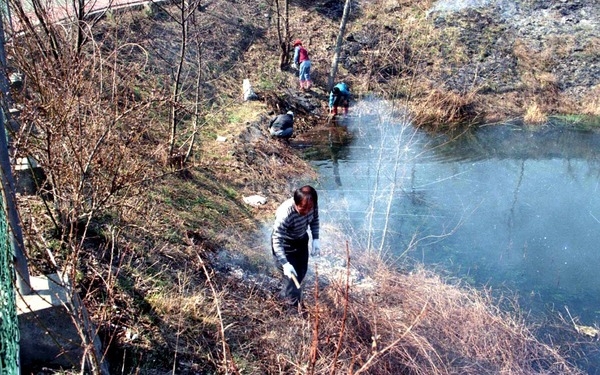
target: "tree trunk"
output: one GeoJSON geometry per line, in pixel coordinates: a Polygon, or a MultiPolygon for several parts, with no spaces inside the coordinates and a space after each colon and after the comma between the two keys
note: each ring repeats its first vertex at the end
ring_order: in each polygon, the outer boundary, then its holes
{"type": "Polygon", "coordinates": [[[337,37],[335,51],[328,80],[327,90],[330,92],[334,86],[334,82],[337,71],[342,42],[344,37],[345,31],[346,26],[350,11],[351,0],[346,0],[340,25],[340,29],[339,33],[337,37]]]}
{"type": "Polygon", "coordinates": [[[275,0],[278,38],[279,45],[281,50],[279,63],[281,72],[284,70],[285,66],[289,64],[289,0],[285,0],[284,7],[285,16],[283,20],[284,25],[282,31],[281,18],[282,18],[279,4],[279,0],[275,0]]]}
{"type": "Polygon", "coordinates": [[[193,130],[189,146],[184,159],[183,163],[185,164],[193,154],[193,149],[195,141],[198,131],[200,119],[200,109],[201,103],[200,103],[202,92],[201,84],[202,82],[202,43],[198,40],[200,36],[196,35],[196,39],[197,67],[198,70],[196,80],[196,91],[195,98],[194,115],[193,130]]]}
{"type": "Polygon", "coordinates": [[[290,58],[289,53],[290,49],[289,47],[290,43],[289,22],[289,0],[285,0],[285,15],[284,38],[284,42],[285,44],[283,48],[284,56],[283,62],[285,65],[289,65],[289,60],[290,58]]]}
{"type": "Polygon", "coordinates": [[[169,153],[168,157],[170,158],[174,157],[178,120],[179,122],[178,109],[178,105],[180,100],[181,82],[181,78],[183,66],[185,59],[187,43],[187,36],[188,32],[187,27],[187,16],[186,14],[188,7],[187,1],[183,1],[180,5],[181,17],[180,22],[182,39],[175,78],[173,85],[171,115],[171,134],[169,142],[169,153]]]}

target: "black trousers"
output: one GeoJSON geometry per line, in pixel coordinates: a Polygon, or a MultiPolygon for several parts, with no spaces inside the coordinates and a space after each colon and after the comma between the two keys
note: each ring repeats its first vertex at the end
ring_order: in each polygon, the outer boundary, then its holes
{"type": "MultiPolygon", "coordinates": [[[[283,245],[287,261],[293,266],[297,274],[297,279],[300,284],[302,282],[307,272],[309,255],[308,248],[309,237],[307,232],[303,237],[297,240],[288,240],[283,242],[283,245]]],[[[297,288],[293,280],[284,275],[280,297],[291,304],[296,305],[300,302],[302,293],[301,289],[297,288]]],[[[277,259],[272,246],[272,252],[278,269],[283,273],[283,267],[277,259]]]]}
{"type": "Polygon", "coordinates": [[[333,103],[333,107],[340,107],[347,108],[349,105],[349,100],[345,97],[342,95],[337,95],[339,96],[335,96],[333,103]]]}

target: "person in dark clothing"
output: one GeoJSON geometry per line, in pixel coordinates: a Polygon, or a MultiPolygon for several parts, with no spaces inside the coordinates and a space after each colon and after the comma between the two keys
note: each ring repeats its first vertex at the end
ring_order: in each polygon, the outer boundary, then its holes
{"type": "Polygon", "coordinates": [[[306,185],[295,190],[292,198],[285,201],[277,208],[271,239],[271,247],[275,263],[284,276],[280,297],[293,306],[298,306],[301,300],[302,290],[295,285],[293,277],[297,277],[297,282],[301,283],[307,273],[309,254],[309,237],[308,230],[310,229],[312,240],[311,256],[316,256],[320,254],[318,200],[317,192],[312,186],[306,185]]]}
{"type": "Polygon", "coordinates": [[[292,111],[289,111],[285,114],[281,114],[275,117],[270,121],[269,126],[269,131],[272,136],[278,138],[283,139],[287,141],[292,136],[293,132],[294,115],[292,111]]]}
{"type": "Polygon", "coordinates": [[[332,115],[337,115],[338,107],[342,107],[344,112],[344,116],[348,114],[348,110],[350,98],[350,92],[348,87],[346,83],[342,82],[334,86],[330,93],[329,100],[329,110],[332,115]]]}

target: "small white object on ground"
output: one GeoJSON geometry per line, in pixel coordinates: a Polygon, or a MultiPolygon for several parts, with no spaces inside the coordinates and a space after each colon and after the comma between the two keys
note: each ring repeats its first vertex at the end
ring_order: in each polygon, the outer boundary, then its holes
{"type": "Polygon", "coordinates": [[[243,79],[243,97],[244,101],[255,100],[259,99],[258,98],[251,85],[249,79],[243,79]]]}
{"type": "Polygon", "coordinates": [[[254,206],[264,205],[265,204],[267,200],[266,198],[259,195],[251,195],[253,196],[243,197],[243,201],[247,204],[254,206]]]}
{"type": "Polygon", "coordinates": [[[217,137],[216,141],[219,142],[223,142],[227,141],[227,138],[222,136],[217,136],[217,137]]]}

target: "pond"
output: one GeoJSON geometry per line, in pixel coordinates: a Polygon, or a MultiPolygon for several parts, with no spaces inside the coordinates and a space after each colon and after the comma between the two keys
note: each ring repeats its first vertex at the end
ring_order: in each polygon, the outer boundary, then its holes
{"type": "MultiPolygon", "coordinates": [[[[346,234],[354,249],[368,249],[401,258],[406,257],[443,270],[476,286],[509,289],[519,294],[521,307],[533,313],[560,313],[566,316],[565,305],[579,324],[593,326],[600,321],[600,130],[585,130],[554,123],[531,127],[509,123],[483,126],[476,130],[453,136],[431,136],[402,123],[402,113],[379,102],[358,103],[346,125],[353,141],[344,146],[334,142],[305,150],[307,157],[312,160],[319,173],[320,212],[323,222],[332,222],[346,234]]],[[[590,373],[595,373],[600,362],[588,364],[590,373]]]]}

